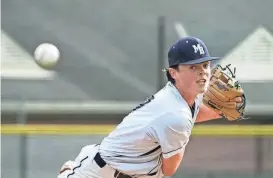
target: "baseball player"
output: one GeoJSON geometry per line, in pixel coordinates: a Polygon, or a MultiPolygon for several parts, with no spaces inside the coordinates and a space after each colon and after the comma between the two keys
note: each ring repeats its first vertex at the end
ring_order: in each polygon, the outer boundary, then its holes
{"type": "MultiPolygon", "coordinates": [[[[131,111],[113,131],[98,144],[94,144],[83,147],[80,153],[75,160],[67,162],[62,168],[58,177],[61,178],[131,178],[135,177],[148,178],[160,178],[173,175],[178,168],[183,158],[185,150],[190,138],[191,132],[195,122],[200,122],[218,118],[222,118],[219,114],[205,106],[202,102],[203,94],[207,90],[211,73],[211,66],[210,61],[219,59],[220,58],[210,56],[207,47],[200,39],[193,37],[184,37],[173,44],[170,48],[168,54],[168,58],[169,66],[166,70],[168,81],[165,87],[150,97],[144,102],[131,111]]],[[[236,102],[241,103],[241,98],[236,98],[236,102]]]]}

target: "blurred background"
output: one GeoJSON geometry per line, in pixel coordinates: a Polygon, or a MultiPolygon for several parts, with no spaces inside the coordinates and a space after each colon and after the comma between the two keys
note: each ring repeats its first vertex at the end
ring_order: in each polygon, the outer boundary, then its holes
{"type": "Polygon", "coordinates": [[[211,55],[222,57],[220,64],[231,64],[237,68],[237,77],[241,82],[247,95],[247,115],[250,119],[238,122],[229,122],[223,119],[196,125],[184,159],[178,171],[173,177],[198,178],[240,178],[273,177],[273,21],[273,0],[229,0],[171,0],[167,1],[159,0],[114,0],[2,0],[1,13],[2,18],[1,31],[1,171],[2,178],[42,178],[57,177],[57,173],[64,162],[77,156],[81,148],[86,145],[100,142],[123,118],[132,108],[165,85],[166,79],[161,69],[167,66],[166,53],[170,45],[180,37],[187,35],[199,37],[207,44],[211,55]],[[38,45],[45,42],[53,43],[60,49],[61,59],[53,71],[41,69],[33,60],[33,52],[38,45]]]}

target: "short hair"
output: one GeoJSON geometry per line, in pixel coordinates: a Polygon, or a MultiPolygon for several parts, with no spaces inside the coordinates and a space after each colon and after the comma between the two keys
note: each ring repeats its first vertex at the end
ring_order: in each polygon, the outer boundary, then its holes
{"type": "MultiPolygon", "coordinates": [[[[167,69],[165,70],[166,74],[167,80],[171,82],[173,84],[175,84],[175,78],[174,80],[170,74],[169,69],[167,69]]],[[[180,69],[177,67],[180,65],[175,65],[169,68],[171,68],[176,70],[180,69]]]]}

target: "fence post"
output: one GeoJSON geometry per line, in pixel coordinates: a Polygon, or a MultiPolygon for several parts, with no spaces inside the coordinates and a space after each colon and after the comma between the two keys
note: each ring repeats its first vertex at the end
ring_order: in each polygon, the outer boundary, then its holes
{"type": "Polygon", "coordinates": [[[164,54],[165,48],[165,17],[163,16],[159,16],[158,19],[158,35],[157,39],[158,39],[157,43],[158,47],[158,58],[157,65],[158,63],[157,71],[158,83],[157,90],[159,90],[165,85],[164,78],[164,72],[162,72],[162,69],[165,68],[165,52],[164,54]]]}
{"type": "Polygon", "coordinates": [[[263,168],[263,138],[261,136],[257,136],[255,140],[256,154],[256,164],[255,168],[256,168],[255,172],[255,176],[258,177],[260,177],[261,172],[262,174],[263,168]]]}
{"type": "MultiPolygon", "coordinates": [[[[24,135],[20,134],[19,137],[19,170],[20,168],[19,173],[21,178],[27,178],[27,165],[28,161],[27,148],[27,135],[24,135]]],[[[17,123],[20,127],[20,125],[25,125],[27,122],[27,114],[22,104],[21,108],[20,112],[19,110],[16,120],[17,118],[17,123]]],[[[24,103],[23,101],[22,103],[24,103]]]]}
{"type": "MultiPolygon", "coordinates": [[[[255,177],[259,178],[260,177],[264,170],[264,153],[263,155],[264,147],[264,136],[260,135],[257,135],[255,139],[256,155],[256,164],[255,169],[256,167],[255,173],[255,177]]],[[[266,121],[257,121],[256,125],[263,125],[267,124],[266,121]]]]}

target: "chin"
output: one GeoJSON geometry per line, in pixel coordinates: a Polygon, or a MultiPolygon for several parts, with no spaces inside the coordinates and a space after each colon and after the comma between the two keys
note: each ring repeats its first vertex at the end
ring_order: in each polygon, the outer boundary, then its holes
{"type": "Polygon", "coordinates": [[[206,90],[200,90],[199,89],[198,94],[202,94],[206,92],[206,90]]]}
{"type": "Polygon", "coordinates": [[[197,92],[199,93],[197,94],[202,94],[206,92],[207,91],[207,87],[201,87],[203,88],[199,88],[197,92]]]}

